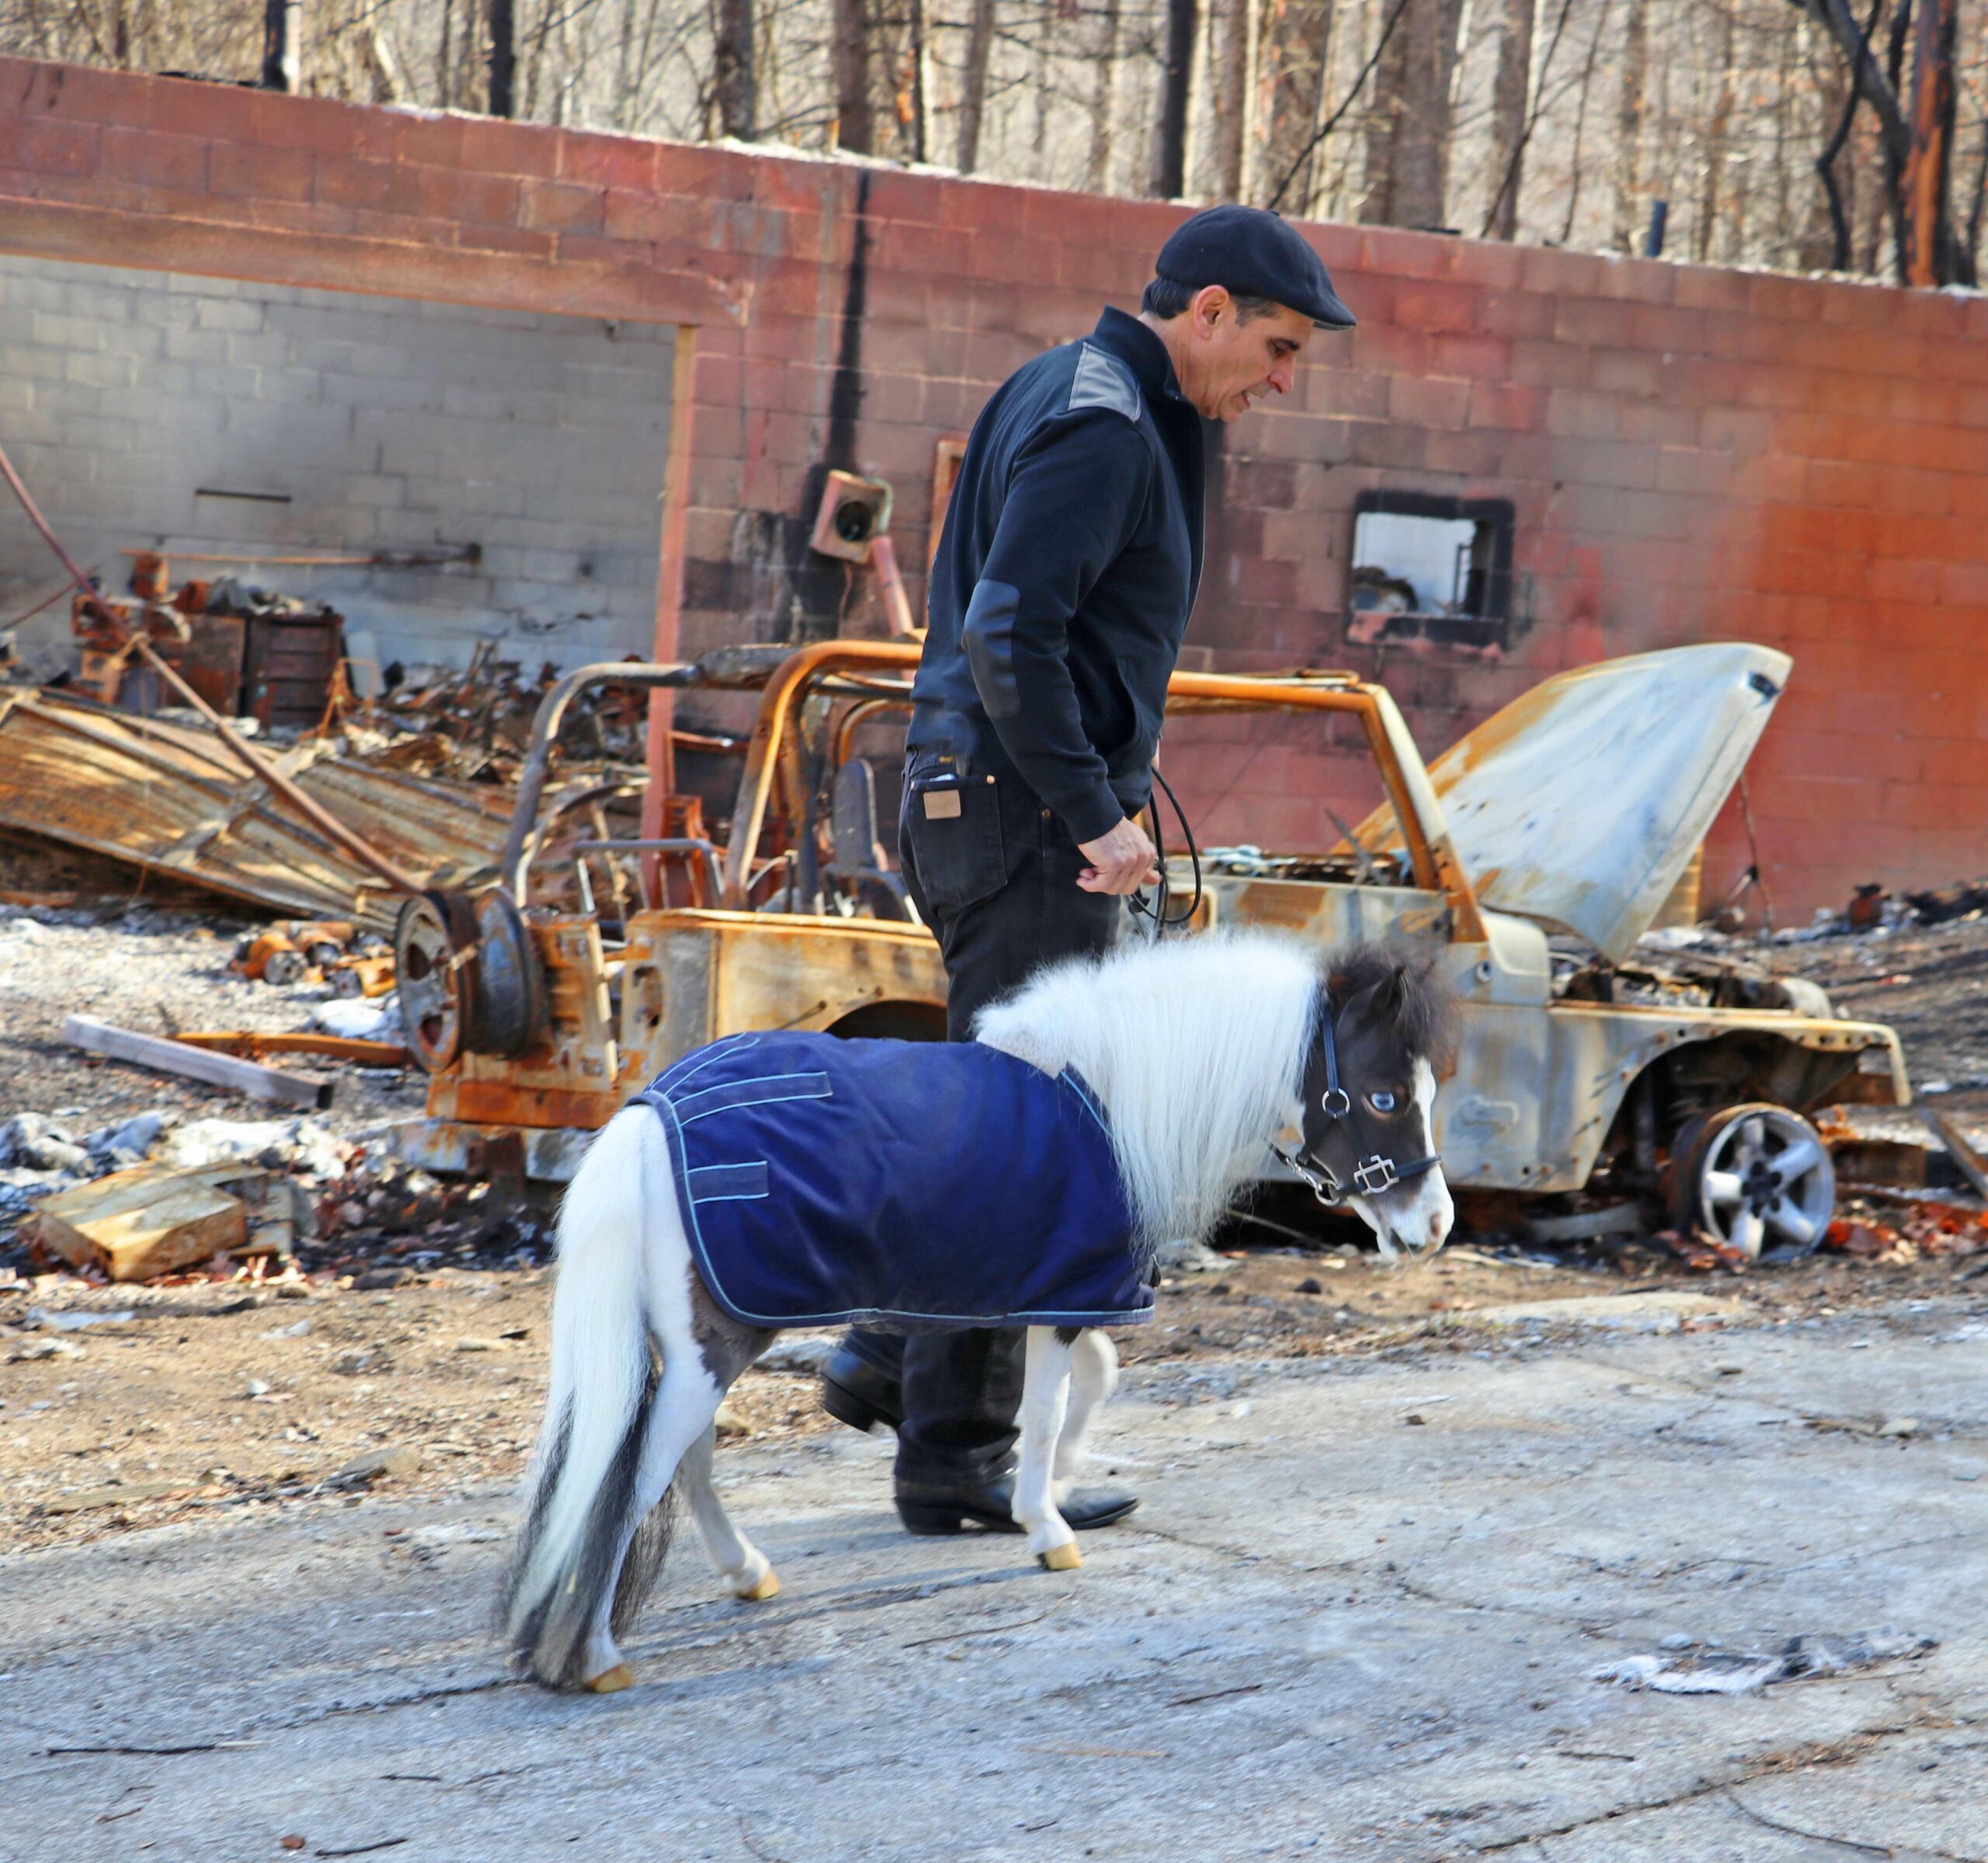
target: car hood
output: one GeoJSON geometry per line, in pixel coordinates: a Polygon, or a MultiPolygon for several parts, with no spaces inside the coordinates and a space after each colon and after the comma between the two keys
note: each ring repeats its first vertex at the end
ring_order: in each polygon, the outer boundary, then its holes
{"type": "MultiPolygon", "coordinates": [[[[1625,958],[1670,894],[1740,776],[1784,687],[1792,662],[1787,655],[1755,645],[1726,643],[1691,646],[1607,662],[1566,672],[1532,689],[1457,742],[1429,770],[1456,850],[1483,905],[1576,933],[1616,962],[1625,958]]],[[[1399,829],[1385,808],[1362,824],[1354,838],[1376,853],[1400,846],[1399,829]]]]}

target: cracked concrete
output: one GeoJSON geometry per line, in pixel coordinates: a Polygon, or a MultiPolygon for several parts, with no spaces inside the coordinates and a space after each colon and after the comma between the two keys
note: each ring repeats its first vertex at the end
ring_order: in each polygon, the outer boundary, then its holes
{"type": "Polygon", "coordinates": [[[1087,1540],[1080,1573],[1042,1574],[1008,1538],[910,1541],[888,1513],[886,1446],[846,1434],[729,1450],[720,1465],[734,1510],[780,1569],[787,1589],[767,1606],[720,1602],[693,1545],[682,1547],[631,1647],[643,1685],[611,1699],[551,1698],[502,1677],[486,1628],[508,1496],[304,1506],[257,1523],[197,1522],[0,1559],[0,1857],[9,1863],[271,1858],[291,1833],[315,1855],[388,1853],[399,1863],[572,1857],[869,1863],[874,1859],[1234,1859],[1260,1855],[1399,1863],[1492,1855],[1524,1863],[1799,1863],[1811,1858],[1988,1861],[1988,1334],[1962,1297],[1802,1323],[1736,1322],[1667,1334],[1466,1335],[1381,1357],[1242,1364],[1222,1379],[1140,1368],[1105,1420],[1103,1460],[1145,1496],[1132,1522],[1087,1540]],[[1929,1657],[1736,1700],[1632,1693],[1590,1679],[1595,1667],[1677,1633],[1725,1639],[1887,1626],[1941,1639],[1929,1657]],[[1882,1439],[1877,1423],[1909,1414],[1921,1433],[1882,1439]]]}

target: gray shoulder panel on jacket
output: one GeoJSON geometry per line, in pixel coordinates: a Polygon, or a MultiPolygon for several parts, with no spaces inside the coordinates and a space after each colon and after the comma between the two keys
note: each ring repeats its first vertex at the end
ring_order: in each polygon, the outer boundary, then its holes
{"type": "Polygon", "coordinates": [[[1136,382],[1122,362],[1088,343],[1083,343],[1072,381],[1068,412],[1075,412],[1095,408],[1114,411],[1136,425],[1142,412],[1142,402],[1136,382]]]}

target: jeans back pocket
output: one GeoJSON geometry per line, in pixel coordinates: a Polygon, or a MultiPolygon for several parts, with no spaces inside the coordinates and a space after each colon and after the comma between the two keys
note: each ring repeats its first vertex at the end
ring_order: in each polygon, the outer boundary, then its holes
{"type": "Polygon", "coordinates": [[[932,911],[950,916],[1000,890],[1009,876],[997,784],[988,777],[961,778],[948,766],[912,771],[907,784],[900,835],[915,864],[918,885],[932,911]]]}

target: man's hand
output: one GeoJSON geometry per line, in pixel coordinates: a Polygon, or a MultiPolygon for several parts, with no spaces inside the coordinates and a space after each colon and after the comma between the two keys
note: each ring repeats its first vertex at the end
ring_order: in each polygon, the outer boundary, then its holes
{"type": "Polygon", "coordinates": [[[1123,819],[1104,836],[1095,840],[1079,843],[1080,850],[1091,864],[1078,878],[1079,888],[1089,892],[1128,896],[1143,887],[1159,883],[1155,845],[1135,822],[1123,819]]]}

